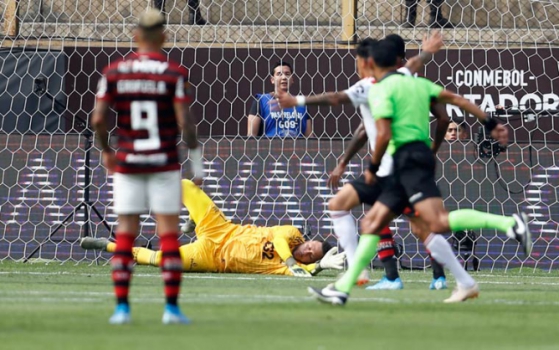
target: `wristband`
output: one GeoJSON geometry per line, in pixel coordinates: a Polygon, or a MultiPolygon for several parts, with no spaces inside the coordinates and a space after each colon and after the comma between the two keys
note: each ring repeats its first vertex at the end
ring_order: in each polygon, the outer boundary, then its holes
{"type": "Polygon", "coordinates": [[[297,262],[292,256],[288,258],[285,262],[288,267],[290,267],[297,264],[297,262]]]}
{"type": "Polygon", "coordinates": [[[193,173],[194,178],[203,178],[204,176],[204,169],[202,161],[202,153],[200,147],[198,147],[194,149],[190,149],[190,153],[191,169],[193,173]]]}
{"type": "Polygon", "coordinates": [[[485,125],[485,129],[489,132],[490,132],[496,128],[499,123],[489,115],[487,115],[487,119],[482,123],[485,125]]]}
{"type": "Polygon", "coordinates": [[[323,270],[320,266],[320,261],[316,263],[315,268],[309,273],[313,276],[317,275],[319,273],[323,270]]]}
{"type": "Polygon", "coordinates": [[[297,106],[301,106],[301,107],[306,105],[306,97],[301,95],[300,95],[296,96],[296,98],[297,106]]]}
{"type": "Polygon", "coordinates": [[[372,161],[369,165],[368,169],[372,174],[376,174],[376,173],[379,169],[379,165],[377,164],[373,164],[372,161]]]}

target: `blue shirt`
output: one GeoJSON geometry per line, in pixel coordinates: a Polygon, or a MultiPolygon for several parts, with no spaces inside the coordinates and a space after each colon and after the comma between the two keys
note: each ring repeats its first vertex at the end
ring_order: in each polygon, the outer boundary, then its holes
{"type": "Polygon", "coordinates": [[[272,111],[270,102],[273,98],[271,94],[257,94],[252,106],[250,110],[250,114],[261,116],[263,123],[263,135],[270,137],[300,137],[305,135],[307,124],[309,117],[305,106],[301,107],[299,106],[276,111],[272,111]]]}

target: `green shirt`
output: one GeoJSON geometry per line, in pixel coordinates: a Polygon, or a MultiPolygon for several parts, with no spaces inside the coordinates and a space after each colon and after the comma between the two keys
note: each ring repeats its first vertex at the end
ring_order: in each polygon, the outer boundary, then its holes
{"type": "Polygon", "coordinates": [[[387,76],[371,87],[369,93],[369,103],[371,112],[376,120],[383,118],[392,120],[391,126],[392,136],[391,143],[394,146],[388,148],[388,152],[392,154],[399,148],[404,145],[409,143],[418,141],[423,142],[430,146],[431,142],[429,134],[429,124],[431,100],[439,96],[443,88],[427,79],[407,76],[395,73],[387,76]]]}

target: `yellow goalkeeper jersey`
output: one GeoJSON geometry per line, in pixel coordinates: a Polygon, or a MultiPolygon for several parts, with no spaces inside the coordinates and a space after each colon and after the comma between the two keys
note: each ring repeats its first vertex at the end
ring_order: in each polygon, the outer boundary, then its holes
{"type": "Polygon", "coordinates": [[[290,226],[259,227],[251,225],[238,226],[223,243],[219,252],[221,272],[247,273],[268,274],[292,275],[281,256],[285,258],[291,256],[291,251],[297,246],[305,242],[302,235],[296,227],[290,226]],[[288,246],[288,252],[285,248],[285,242],[288,246]]]}

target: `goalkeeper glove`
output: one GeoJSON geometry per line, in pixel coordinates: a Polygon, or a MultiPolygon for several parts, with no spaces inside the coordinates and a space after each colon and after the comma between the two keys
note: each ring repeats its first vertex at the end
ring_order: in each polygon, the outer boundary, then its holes
{"type": "Polygon", "coordinates": [[[343,269],[346,256],[345,252],[338,254],[338,248],[334,247],[327,252],[324,256],[317,264],[322,269],[335,269],[339,270],[343,269]]]}
{"type": "Polygon", "coordinates": [[[337,254],[339,248],[335,247],[327,252],[320,261],[317,262],[315,268],[311,273],[313,276],[325,269],[335,269],[340,270],[344,268],[344,265],[346,256],[345,252],[337,254]]]}
{"type": "Polygon", "coordinates": [[[287,264],[289,269],[295,277],[311,277],[312,275],[307,271],[296,263],[296,260],[292,257],[291,257],[287,259],[286,264],[287,264]]]}

